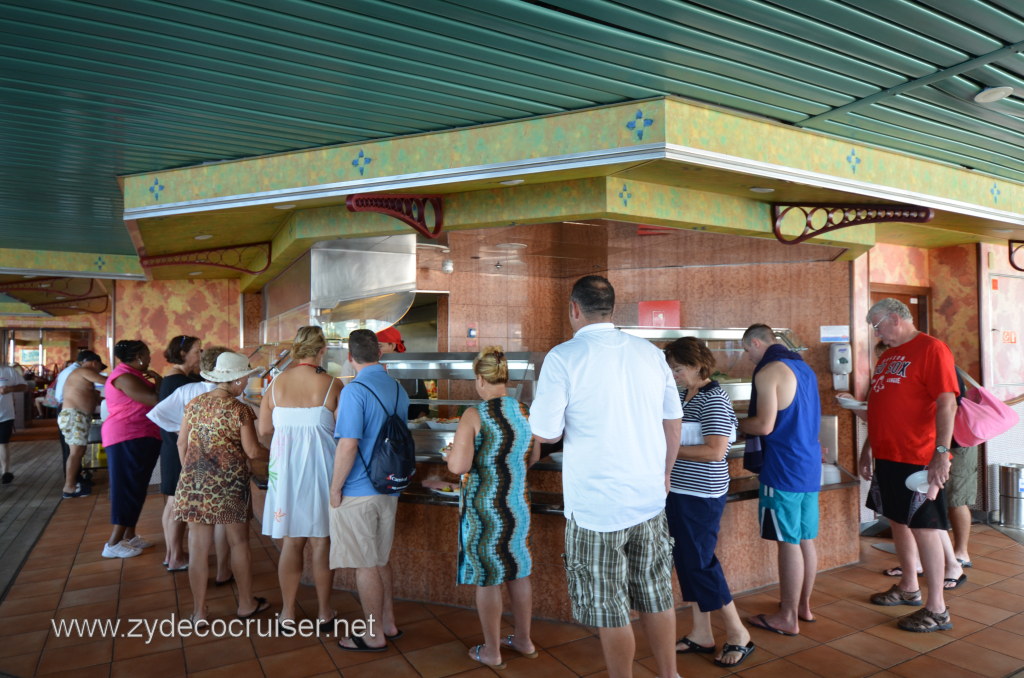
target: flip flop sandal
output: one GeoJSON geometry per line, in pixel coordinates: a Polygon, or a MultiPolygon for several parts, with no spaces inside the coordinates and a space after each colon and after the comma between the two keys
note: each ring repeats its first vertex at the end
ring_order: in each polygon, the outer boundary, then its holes
{"type": "Polygon", "coordinates": [[[685,649],[676,649],[676,654],[689,654],[693,653],[708,654],[714,653],[717,649],[715,645],[709,646],[703,646],[684,636],[677,641],[677,645],[681,643],[687,646],[685,649]]]}
{"type": "Polygon", "coordinates": [[[798,634],[782,630],[771,625],[764,614],[760,614],[748,620],[748,621],[752,626],[776,633],[777,634],[787,636],[796,636],[798,634]]]}
{"type": "Polygon", "coordinates": [[[714,663],[719,666],[729,668],[733,668],[738,666],[755,650],[755,645],[751,640],[746,646],[741,646],[729,644],[723,644],[722,658],[729,653],[740,653],[740,657],[735,663],[725,663],[719,658],[714,659],[714,663]]]}
{"type": "Polygon", "coordinates": [[[530,652],[524,652],[518,649],[513,646],[514,634],[508,634],[501,642],[503,649],[506,648],[514,651],[518,653],[523,657],[529,659],[536,659],[539,655],[537,650],[530,652]]]}
{"type": "Polygon", "coordinates": [[[280,617],[275,621],[278,633],[283,637],[294,637],[297,633],[297,627],[295,619],[281,619],[280,617]]]}
{"type": "MultiPolygon", "coordinates": [[[[814,623],[818,620],[815,618],[811,618],[800,616],[798,613],[798,619],[800,622],[809,623],[814,623]]],[[[781,604],[780,602],[779,607],[781,610],[781,604]]]]}
{"type": "Polygon", "coordinates": [[[967,577],[966,573],[962,573],[959,578],[944,578],[944,590],[952,590],[958,588],[967,581],[967,577]]]}
{"type": "Polygon", "coordinates": [[[387,645],[376,647],[369,646],[365,641],[362,636],[349,636],[348,639],[353,643],[354,647],[349,647],[341,644],[341,641],[338,641],[337,646],[342,650],[354,652],[383,652],[387,650],[387,645]]]}
{"type": "MultiPolygon", "coordinates": [[[[901,566],[898,565],[882,571],[882,575],[893,577],[903,577],[903,570],[901,566]]],[[[923,576],[923,570],[918,570],[918,576],[923,576]]]]}
{"type": "Polygon", "coordinates": [[[973,567],[973,563],[971,561],[967,560],[963,560],[958,558],[957,560],[963,568],[969,568],[973,567]]]}
{"type": "Polygon", "coordinates": [[[396,633],[389,635],[385,633],[385,638],[389,641],[394,641],[399,639],[403,637],[405,632],[400,629],[396,629],[396,633]]]}
{"type": "Polygon", "coordinates": [[[256,597],[256,607],[249,614],[236,614],[236,617],[241,620],[244,620],[252,618],[270,608],[270,604],[266,598],[260,597],[256,597]]]}
{"type": "Polygon", "coordinates": [[[480,658],[480,654],[485,644],[479,644],[470,649],[470,658],[483,665],[496,670],[502,670],[507,668],[507,664],[504,662],[497,664],[490,664],[485,662],[480,658]]]}
{"type": "Polygon", "coordinates": [[[335,623],[337,619],[337,614],[336,611],[331,618],[326,620],[317,620],[318,633],[328,633],[335,630],[335,623]]]}

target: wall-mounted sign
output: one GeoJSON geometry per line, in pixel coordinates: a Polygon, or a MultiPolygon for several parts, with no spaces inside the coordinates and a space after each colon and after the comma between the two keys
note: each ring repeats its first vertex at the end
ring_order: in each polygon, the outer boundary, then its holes
{"type": "Polygon", "coordinates": [[[820,341],[823,343],[850,343],[850,333],[848,324],[840,326],[820,326],[820,341]]]}

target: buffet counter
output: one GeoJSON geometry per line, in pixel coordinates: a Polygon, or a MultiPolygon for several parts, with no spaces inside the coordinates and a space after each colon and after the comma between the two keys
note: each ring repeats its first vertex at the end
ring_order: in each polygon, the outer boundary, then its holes
{"type": "MultiPolygon", "coordinates": [[[[391,562],[394,575],[395,598],[456,605],[471,608],[475,607],[475,587],[456,585],[458,554],[458,492],[440,493],[416,483],[400,496],[391,562]]],[[[561,465],[546,456],[528,471],[532,502],[531,535],[533,562],[534,617],[572,622],[562,561],[565,521],[562,510],[561,465]]],[[[718,554],[734,594],[777,583],[776,546],[759,538],[757,505],[758,479],[731,462],[733,477],[721,526],[718,554]]],[[[846,472],[842,481],[823,486],[820,498],[819,569],[826,570],[859,561],[858,540],[845,532],[844,526],[857,525],[859,482],[846,472]]],[[[417,479],[445,479],[457,484],[458,478],[448,473],[441,457],[435,453],[417,464],[417,479]]],[[[335,571],[334,588],[355,591],[355,570],[335,571]]],[[[256,489],[253,498],[257,521],[261,517],[264,492],[256,489]]],[[[676,584],[677,605],[683,604],[676,584]]],[[[304,574],[303,582],[311,585],[311,579],[304,574]]]]}

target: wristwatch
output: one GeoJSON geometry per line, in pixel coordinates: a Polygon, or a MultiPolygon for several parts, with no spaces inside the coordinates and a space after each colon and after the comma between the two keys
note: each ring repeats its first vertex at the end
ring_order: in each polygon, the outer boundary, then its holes
{"type": "Polygon", "coordinates": [[[948,454],[949,452],[949,448],[945,446],[941,445],[937,445],[939,446],[936,446],[935,451],[940,454],[948,454]]]}

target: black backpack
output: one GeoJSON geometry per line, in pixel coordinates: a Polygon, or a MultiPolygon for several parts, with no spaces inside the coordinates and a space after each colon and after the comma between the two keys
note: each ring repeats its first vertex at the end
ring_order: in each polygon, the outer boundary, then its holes
{"type": "MultiPolygon", "coordinates": [[[[372,454],[369,465],[360,453],[359,456],[369,479],[375,490],[382,494],[398,494],[408,487],[415,472],[415,446],[404,417],[398,415],[399,392],[396,391],[395,411],[389,415],[383,404],[373,391],[364,384],[353,380],[352,384],[357,384],[367,389],[385,412],[386,418],[378,434],[372,450],[372,454]]],[[[396,381],[396,390],[401,387],[396,381]]]]}

